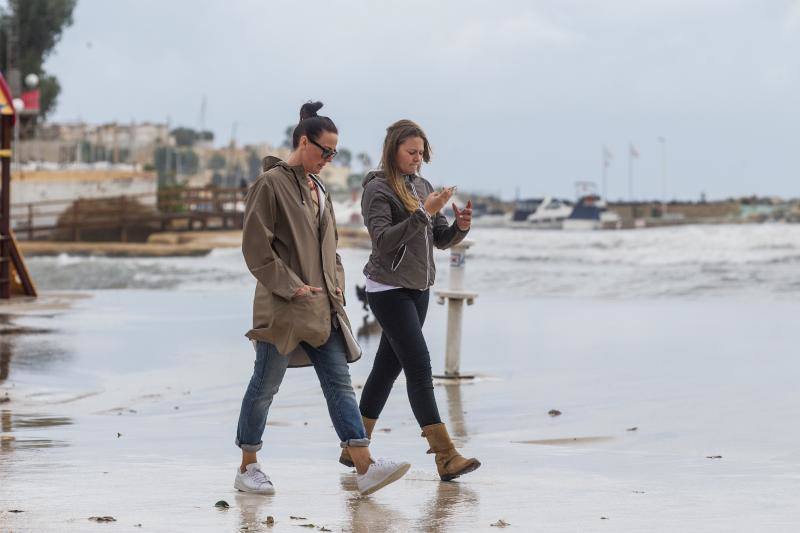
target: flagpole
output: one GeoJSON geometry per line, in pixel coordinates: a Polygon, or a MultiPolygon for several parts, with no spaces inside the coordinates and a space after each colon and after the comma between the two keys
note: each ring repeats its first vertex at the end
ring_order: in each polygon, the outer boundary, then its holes
{"type": "Polygon", "coordinates": [[[629,201],[633,201],[633,145],[629,143],[628,158],[628,167],[629,189],[629,201]]]}
{"type": "Polygon", "coordinates": [[[666,186],[666,138],[662,136],[658,136],[658,140],[661,145],[662,150],[662,193],[663,211],[665,214],[667,209],[666,186]]]}
{"type": "Polygon", "coordinates": [[[607,150],[605,146],[603,146],[602,151],[602,185],[603,199],[607,199],[607,167],[608,169],[607,153],[606,155],[607,150]]]}

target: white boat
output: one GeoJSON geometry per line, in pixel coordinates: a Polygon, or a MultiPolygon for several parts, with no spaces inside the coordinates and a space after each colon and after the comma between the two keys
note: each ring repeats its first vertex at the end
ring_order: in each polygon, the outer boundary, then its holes
{"type": "Polygon", "coordinates": [[[609,229],[619,229],[621,226],[621,219],[617,213],[608,210],[606,202],[600,199],[600,197],[594,194],[590,194],[582,197],[574,208],[569,217],[564,220],[562,226],[564,230],[586,230],[609,229]]]}
{"type": "Polygon", "coordinates": [[[533,213],[528,216],[526,220],[530,226],[539,229],[561,229],[564,220],[570,216],[573,210],[573,205],[569,202],[550,197],[546,197],[533,213]]]}

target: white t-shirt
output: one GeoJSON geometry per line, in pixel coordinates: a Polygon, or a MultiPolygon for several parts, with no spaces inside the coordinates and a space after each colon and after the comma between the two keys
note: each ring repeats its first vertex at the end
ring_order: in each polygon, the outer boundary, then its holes
{"type": "Polygon", "coordinates": [[[366,292],[380,292],[402,288],[395,286],[387,285],[373,280],[366,276],[365,288],[366,292]]]}

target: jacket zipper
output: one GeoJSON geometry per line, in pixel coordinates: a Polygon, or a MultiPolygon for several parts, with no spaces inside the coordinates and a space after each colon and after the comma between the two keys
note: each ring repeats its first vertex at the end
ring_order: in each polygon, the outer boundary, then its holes
{"type": "MultiPolygon", "coordinates": [[[[426,282],[424,290],[429,289],[430,279],[430,261],[431,249],[429,241],[428,232],[428,226],[426,225],[425,233],[426,253],[426,282]]],[[[413,176],[408,176],[408,180],[411,186],[412,190],[420,205],[420,208],[424,210],[424,206],[416,189],[413,183],[413,176]]]]}

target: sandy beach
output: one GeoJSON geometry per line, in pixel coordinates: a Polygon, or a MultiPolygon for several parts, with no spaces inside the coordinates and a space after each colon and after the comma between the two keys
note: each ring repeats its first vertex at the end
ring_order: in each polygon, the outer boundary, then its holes
{"type": "MultiPolygon", "coordinates": [[[[338,446],[313,369],[290,370],[271,411],[261,459],[278,490],[273,497],[242,495],[231,487],[239,453],[233,443],[239,405],[252,366],[253,348],[243,336],[249,324],[253,285],[233,249],[201,258],[148,259],[34,258],[31,267],[45,291],[39,303],[0,307],[0,531],[298,531],[299,525],[315,531],[497,531],[500,519],[517,531],[794,531],[800,523],[800,456],[797,451],[799,406],[796,389],[799,303],[791,282],[799,246],[796,232],[764,236],[788,259],[730,266],[732,272],[760,272],[750,283],[726,282],[685,295],[689,270],[728,269],[711,249],[697,267],[668,255],[652,272],[652,292],[639,280],[652,256],[637,252],[638,240],[727,242],[718,235],[688,235],[681,229],[639,237],[628,233],[592,235],[585,255],[569,264],[570,251],[559,255],[549,234],[519,233],[510,236],[551,259],[540,262],[521,248],[512,250],[522,261],[495,253],[507,238],[493,231],[475,232],[475,253],[467,268],[467,283],[482,294],[465,313],[462,370],[479,376],[460,385],[436,384],[440,411],[463,452],[480,458],[484,467],[456,482],[441,483],[408,406],[403,381],[398,381],[373,438],[373,455],[409,460],[413,468],[403,480],[369,497],[357,496],[353,472],[337,463],[338,446]],[[605,255],[620,238],[631,253],[616,264],[605,255]],[[520,291],[504,279],[531,272],[520,291]],[[607,277],[627,282],[620,294],[611,294],[607,277]],[[116,519],[108,524],[89,521],[105,515],[116,519]],[[220,499],[230,504],[226,510],[214,506],[220,499]]],[[[364,357],[350,368],[356,386],[365,381],[377,346],[376,329],[352,293],[367,251],[342,250],[348,277],[348,311],[354,326],[360,326],[364,357]]],[[[432,302],[425,329],[436,373],[443,369],[445,308],[432,302]]],[[[447,254],[436,257],[444,275],[447,254]]],[[[747,256],[732,244],[736,257],[747,256]]]]}

